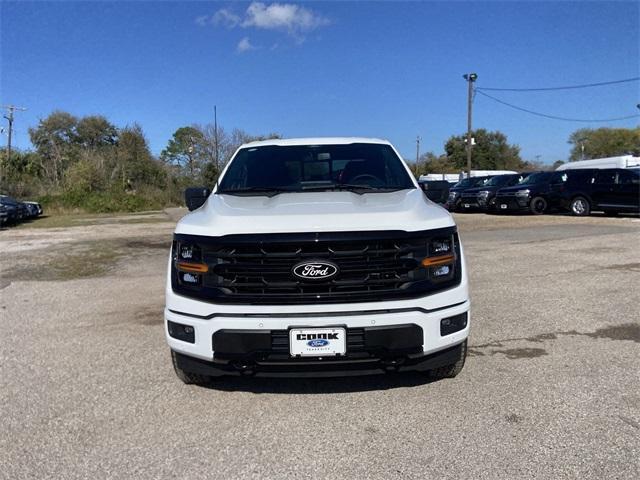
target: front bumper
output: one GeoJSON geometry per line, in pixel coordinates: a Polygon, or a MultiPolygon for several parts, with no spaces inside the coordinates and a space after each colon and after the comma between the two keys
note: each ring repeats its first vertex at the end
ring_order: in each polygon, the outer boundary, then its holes
{"type": "Polygon", "coordinates": [[[496,197],[495,204],[495,208],[497,212],[529,211],[530,197],[519,196],[504,196],[502,197],[496,197]]]}
{"type": "Polygon", "coordinates": [[[461,356],[462,343],[432,354],[420,354],[389,358],[376,358],[357,360],[310,360],[291,362],[230,362],[224,363],[207,361],[191,357],[177,352],[175,357],[178,368],[193,373],[215,377],[248,375],[264,377],[326,377],[382,374],[389,372],[425,371],[454,364],[461,356]]]}

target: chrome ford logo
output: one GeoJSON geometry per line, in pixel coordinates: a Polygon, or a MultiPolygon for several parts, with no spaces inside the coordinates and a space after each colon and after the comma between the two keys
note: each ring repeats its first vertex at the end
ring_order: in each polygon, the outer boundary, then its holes
{"type": "Polygon", "coordinates": [[[328,345],[330,341],[323,339],[313,339],[315,340],[311,340],[307,341],[307,345],[310,347],[323,347],[328,345]]]}
{"type": "Polygon", "coordinates": [[[292,270],[293,275],[304,280],[327,280],[333,278],[340,271],[337,265],[328,261],[318,261],[312,260],[308,261],[302,262],[294,266],[292,270]]]}

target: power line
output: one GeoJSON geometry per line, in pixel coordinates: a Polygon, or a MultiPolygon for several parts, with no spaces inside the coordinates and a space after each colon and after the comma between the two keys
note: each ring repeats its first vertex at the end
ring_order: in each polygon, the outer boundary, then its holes
{"type": "Polygon", "coordinates": [[[632,82],[640,80],[640,77],[634,77],[632,78],[624,79],[612,81],[595,83],[578,85],[556,87],[534,88],[505,88],[483,87],[479,87],[475,90],[496,91],[512,91],[516,92],[535,91],[546,91],[563,90],[587,88],[594,87],[618,84],[632,82]]]}
{"type": "Polygon", "coordinates": [[[607,122],[627,120],[640,117],[640,115],[631,115],[622,117],[603,119],[582,119],[563,117],[536,112],[531,110],[508,103],[492,96],[476,88],[476,92],[481,95],[493,100],[496,102],[517,110],[541,117],[558,120],[576,122],[582,122],[586,123],[595,122],[607,122]]]}

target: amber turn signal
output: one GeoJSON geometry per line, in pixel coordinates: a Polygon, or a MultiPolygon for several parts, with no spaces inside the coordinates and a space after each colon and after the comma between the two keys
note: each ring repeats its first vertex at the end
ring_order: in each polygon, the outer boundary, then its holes
{"type": "Polygon", "coordinates": [[[186,272],[199,273],[206,273],[208,270],[208,265],[203,263],[195,263],[181,262],[177,262],[176,266],[178,270],[186,272]]]}
{"type": "Polygon", "coordinates": [[[444,265],[452,263],[456,260],[454,255],[443,255],[445,256],[430,257],[424,258],[420,264],[424,267],[430,267],[444,265]]]}

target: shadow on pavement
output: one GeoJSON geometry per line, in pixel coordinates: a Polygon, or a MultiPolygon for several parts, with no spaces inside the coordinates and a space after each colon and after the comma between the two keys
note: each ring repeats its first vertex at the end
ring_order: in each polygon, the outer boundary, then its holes
{"type": "Polygon", "coordinates": [[[425,374],[408,372],[352,377],[312,378],[288,378],[244,377],[223,377],[214,381],[204,388],[222,391],[246,392],[260,394],[328,394],[362,392],[422,386],[434,382],[425,374]]]}

